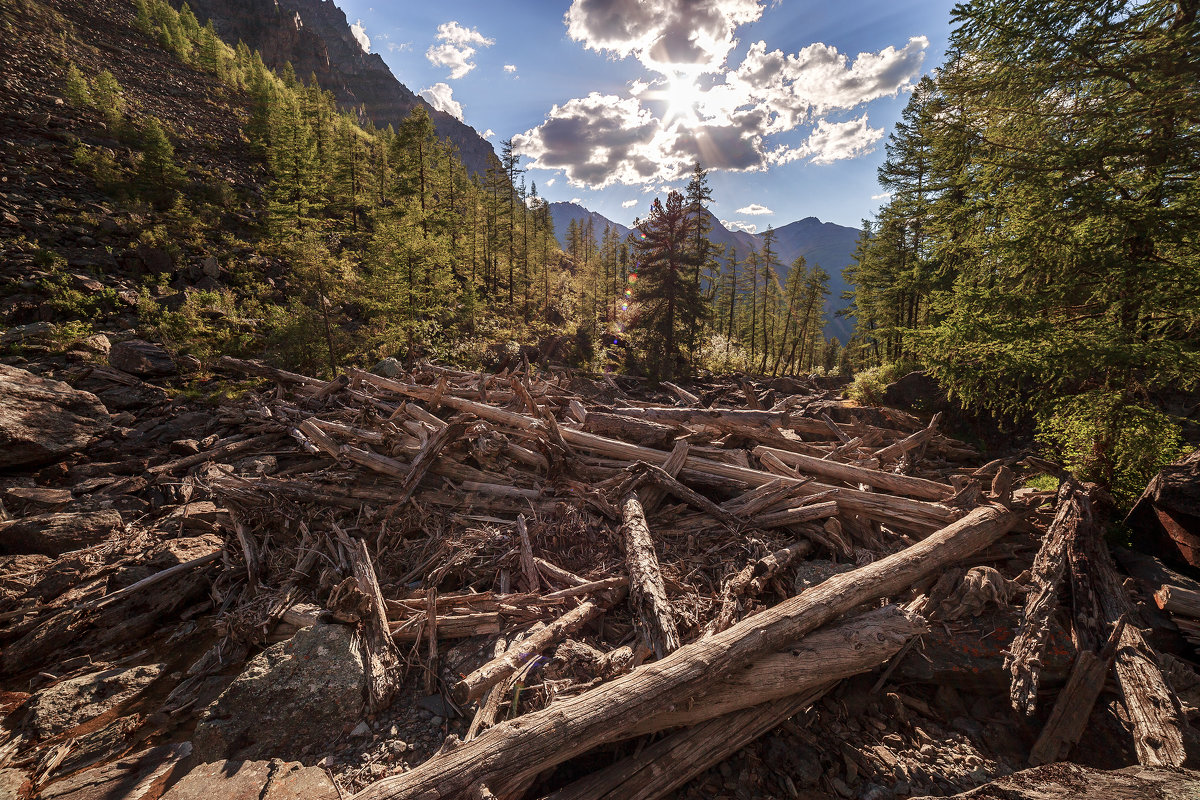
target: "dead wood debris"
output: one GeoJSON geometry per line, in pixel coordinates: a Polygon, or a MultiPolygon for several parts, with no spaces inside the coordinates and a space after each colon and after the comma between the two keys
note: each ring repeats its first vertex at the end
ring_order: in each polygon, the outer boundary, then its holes
{"type": "MultiPolygon", "coordinates": [[[[491,375],[421,364],[396,378],[355,371],[328,383],[253,363],[223,359],[229,377],[267,382],[205,413],[160,405],[118,415],[113,433],[82,458],[3,483],[0,540],[0,699],[7,714],[0,732],[0,769],[19,773],[24,798],[78,781],[84,770],[189,737],[194,718],[226,693],[250,660],[313,625],[349,626],[364,678],[359,723],[277,756],[327,768],[342,788],[365,800],[419,797],[436,785],[441,797],[802,797],[802,791],[873,800],[967,790],[1032,763],[1089,755],[1079,738],[1127,729],[1109,765],[1182,766],[1193,708],[1173,693],[1190,672],[1179,652],[1160,659],[1100,540],[1088,489],[1067,478],[1058,494],[1013,488],[1013,462],[979,466],[971,448],[901,412],[849,408],[813,386],[764,387],[744,378],[662,389],[531,370],[491,375]],[[125,665],[165,664],[118,703],[50,733],[33,712],[50,690],[125,665]],[[88,545],[54,557],[4,546],[48,535],[88,545]],[[198,412],[196,437],[171,421],[198,412]],[[1010,692],[1019,716],[997,700],[1010,692]],[[1119,694],[1101,691],[1110,672],[1119,694]]],[[[1200,593],[1165,585],[1156,598],[1189,637],[1200,637],[1200,593]]]]}

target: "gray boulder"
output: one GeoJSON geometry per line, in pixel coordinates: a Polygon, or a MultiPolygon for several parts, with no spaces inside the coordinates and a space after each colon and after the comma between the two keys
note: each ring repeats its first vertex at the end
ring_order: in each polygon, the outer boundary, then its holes
{"type": "Polygon", "coordinates": [[[382,377],[389,378],[396,378],[403,374],[404,370],[400,361],[393,357],[389,357],[380,361],[372,368],[371,372],[382,377]]]}
{"type": "Polygon", "coordinates": [[[165,349],[158,345],[137,338],[112,345],[108,358],[109,364],[114,368],[133,375],[148,377],[174,375],[178,370],[177,366],[165,349]]]}
{"type": "Polygon", "coordinates": [[[65,383],[40,377],[22,369],[0,364],[0,468],[50,463],[69,453],[83,448],[111,428],[111,419],[103,403],[94,394],[75,390],[65,383]]]}
{"type": "Polygon", "coordinates": [[[273,645],[250,661],[233,683],[201,714],[192,740],[199,761],[215,761],[225,758],[253,760],[276,758],[295,760],[325,747],[345,730],[350,730],[362,719],[366,685],[361,654],[351,627],[319,624],[299,630],[290,640],[273,645]]]}

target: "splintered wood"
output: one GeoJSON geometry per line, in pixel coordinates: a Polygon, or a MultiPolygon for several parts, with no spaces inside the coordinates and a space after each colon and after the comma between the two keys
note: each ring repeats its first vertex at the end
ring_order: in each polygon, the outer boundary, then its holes
{"type": "MultiPolygon", "coordinates": [[[[929,628],[924,617],[961,626],[1023,590],[1018,636],[1008,652],[1012,702],[1028,714],[1045,691],[1043,658],[1063,609],[1091,616],[1069,625],[1077,650],[1069,679],[1030,758],[1035,764],[1063,758],[1081,735],[1109,670],[1114,668],[1140,761],[1181,764],[1179,711],[1101,546],[1088,497],[1073,481],[1063,484],[1052,518],[1036,508],[1048,495],[1015,491],[1011,463],[977,469],[979,458],[929,420],[839,405],[829,392],[787,394],[742,378],[695,386],[634,386],[610,376],[600,383],[532,368],[495,376],[422,364],[390,378],[356,370],[326,383],[230,358],[222,367],[277,383],[273,390],[247,396],[235,413],[240,428],[199,452],[149,467],[156,476],[188,476],[230,514],[234,533],[212,596],[223,605],[223,638],[196,680],[229,668],[229,659],[316,622],[354,625],[365,672],[369,713],[382,713],[402,691],[423,692],[471,723],[421,764],[361,788],[357,800],[416,798],[659,798],[782,723],[846,679],[887,666],[881,685],[929,628]],[[277,460],[270,469],[236,470],[224,462],[264,451],[277,460]],[[1017,587],[1018,569],[1002,573],[1017,548],[1037,557],[1017,587]]],[[[208,553],[91,602],[95,610],[184,570],[218,562],[218,554],[208,553]]],[[[1178,616],[1200,619],[1199,598],[1166,586],[1158,602],[1178,616]]],[[[63,618],[65,637],[81,619],[63,618]]]]}

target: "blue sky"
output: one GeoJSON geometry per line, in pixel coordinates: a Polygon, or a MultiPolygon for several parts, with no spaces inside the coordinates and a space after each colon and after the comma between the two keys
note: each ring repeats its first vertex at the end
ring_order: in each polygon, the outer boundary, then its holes
{"type": "Polygon", "coordinates": [[[365,44],[382,56],[402,83],[489,136],[493,144],[515,136],[539,193],[551,200],[574,200],[625,225],[647,210],[651,199],[687,182],[681,175],[697,157],[709,169],[714,214],[732,226],[759,231],[809,216],[855,227],[880,206],[876,170],[883,158],[883,145],[906,102],[911,84],[941,64],[949,32],[950,0],[893,0],[886,2],[784,0],[542,0],[535,2],[459,0],[425,3],[337,0],[365,44]]]}

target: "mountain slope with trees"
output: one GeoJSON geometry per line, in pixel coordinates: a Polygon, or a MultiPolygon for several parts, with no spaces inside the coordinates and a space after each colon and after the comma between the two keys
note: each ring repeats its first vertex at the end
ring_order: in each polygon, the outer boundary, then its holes
{"type": "Polygon", "coordinates": [[[1103,483],[1128,505],[1157,466],[1177,455],[1185,407],[1168,405],[1171,394],[1196,390],[1200,377],[1200,32],[1196,2],[975,1],[956,7],[949,57],[936,79],[923,79],[890,140],[880,179],[893,198],[866,230],[850,280],[857,284],[854,303],[864,350],[874,361],[918,360],[965,404],[1036,421],[1042,440],[1085,476],[1103,483]]]}

